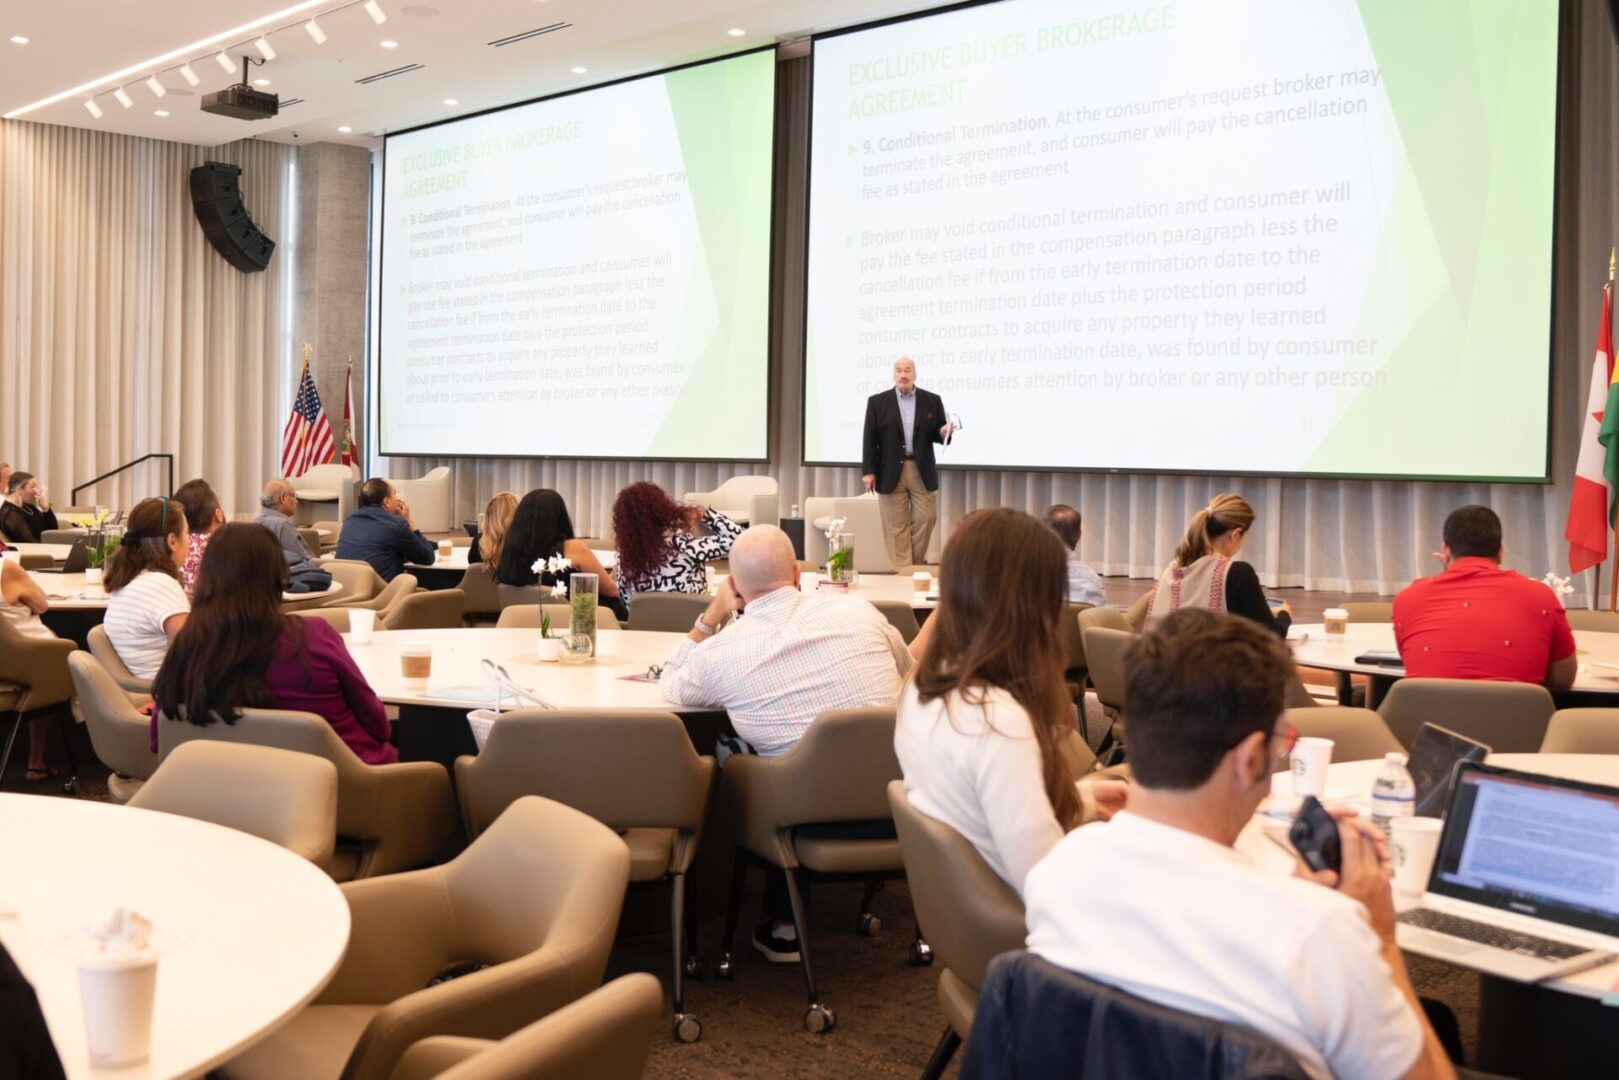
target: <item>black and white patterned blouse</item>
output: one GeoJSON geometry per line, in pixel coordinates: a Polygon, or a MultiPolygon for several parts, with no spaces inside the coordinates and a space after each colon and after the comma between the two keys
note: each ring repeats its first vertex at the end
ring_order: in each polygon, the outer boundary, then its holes
{"type": "Polygon", "coordinates": [[[655,571],[634,581],[622,577],[618,582],[621,597],[628,603],[636,592],[661,591],[700,594],[707,593],[706,563],[727,558],[733,544],[743,531],[742,526],[711,507],[704,509],[701,520],[713,531],[711,535],[699,536],[679,530],[670,534],[671,553],[666,563],[655,571]]]}

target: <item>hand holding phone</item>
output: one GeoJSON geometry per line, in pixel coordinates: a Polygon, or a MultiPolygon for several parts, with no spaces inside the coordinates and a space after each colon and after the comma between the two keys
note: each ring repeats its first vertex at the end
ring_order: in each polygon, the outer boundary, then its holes
{"type": "Polygon", "coordinates": [[[1312,872],[1328,870],[1338,873],[1342,871],[1342,845],[1338,823],[1314,795],[1304,796],[1299,810],[1289,829],[1288,836],[1290,843],[1312,872]]]}

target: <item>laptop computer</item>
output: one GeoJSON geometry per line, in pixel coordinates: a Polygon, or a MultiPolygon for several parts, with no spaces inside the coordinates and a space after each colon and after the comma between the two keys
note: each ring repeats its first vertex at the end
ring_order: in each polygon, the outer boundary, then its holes
{"type": "Polygon", "coordinates": [[[1437,854],[1421,905],[1398,916],[1397,941],[1401,948],[1521,982],[1535,982],[1596,966],[1619,955],[1619,847],[1612,839],[1619,831],[1619,789],[1464,761],[1456,767],[1437,854]]]}
{"type": "Polygon", "coordinates": [[[1415,784],[1415,812],[1419,817],[1442,817],[1448,800],[1456,764],[1461,761],[1483,761],[1491,750],[1489,746],[1436,725],[1424,723],[1420,727],[1408,753],[1407,768],[1415,784]]]}
{"type": "Polygon", "coordinates": [[[89,541],[82,537],[74,541],[62,565],[58,567],[42,568],[35,573],[62,573],[67,574],[82,573],[90,567],[87,549],[89,541]]]}

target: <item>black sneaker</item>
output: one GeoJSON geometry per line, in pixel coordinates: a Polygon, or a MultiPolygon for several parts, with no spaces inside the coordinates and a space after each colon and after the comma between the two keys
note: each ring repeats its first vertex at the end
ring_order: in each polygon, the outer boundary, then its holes
{"type": "Polygon", "coordinates": [[[780,932],[773,929],[774,923],[767,920],[757,928],[752,939],[753,947],[763,955],[769,962],[781,964],[799,962],[801,958],[796,933],[791,926],[780,932]]]}

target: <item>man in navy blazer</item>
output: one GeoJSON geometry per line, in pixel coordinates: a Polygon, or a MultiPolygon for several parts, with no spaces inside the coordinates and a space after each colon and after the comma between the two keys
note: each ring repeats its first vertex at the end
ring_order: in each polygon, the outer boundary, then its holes
{"type": "Polygon", "coordinates": [[[915,363],[910,358],[899,358],[893,368],[894,390],[879,392],[868,399],[863,433],[862,478],[866,490],[878,492],[885,543],[896,571],[907,565],[925,563],[936,516],[937,469],[932,445],[949,442],[953,431],[939,396],[916,387],[915,363]]]}

